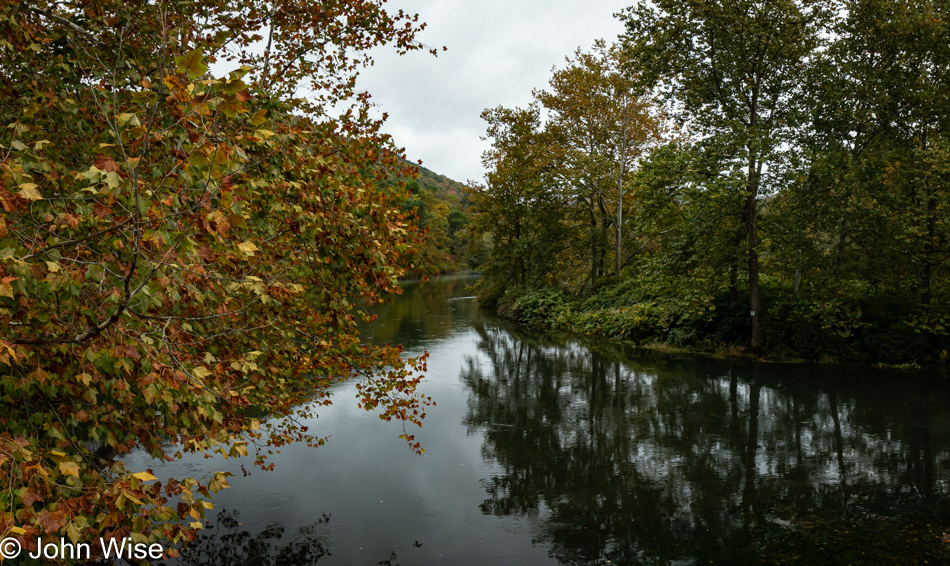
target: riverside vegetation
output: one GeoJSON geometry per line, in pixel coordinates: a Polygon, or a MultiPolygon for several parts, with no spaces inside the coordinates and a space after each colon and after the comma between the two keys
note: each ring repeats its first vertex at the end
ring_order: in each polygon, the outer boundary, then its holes
{"type": "Polygon", "coordinates": [[[621,12],[627,30],[616,46],[598,42],[590,52],[577,51],[525,108],[494,108],[484,112],[491,149],[485,153],[486,183],[471,190],[471,238],[482,238],[489,250],[476,291],[483,303],[512,318],[546,327],[634,341],[781,358],[871,361],[897,365],[947,361],[950,349],[950,89],[950,1],[880,2],[873,0],[789,0],[761,3],[744,0],[692,3],[661,0],[621,12]]]}

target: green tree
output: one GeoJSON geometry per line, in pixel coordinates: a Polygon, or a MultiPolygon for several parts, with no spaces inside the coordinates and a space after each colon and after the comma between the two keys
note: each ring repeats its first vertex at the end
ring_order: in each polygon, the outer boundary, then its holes
{"type": "Polygon", "coordinates": [[[751,349],[758,352],[764,345],[760,291],[760,249],[758,219],[761,198],[776,187],[775,179],[782,179],[782,155],[801,119],[801,93],[807,64],[820,44],[828,9],[823,0],[758,2],[747,0],[693,1],[662,0],[628,9],[622,16],[627,28],[625,39],[633,67],[640,71],[644,84],[666,97],[678,114],[681,122],[699,139],[714,140],[723,156],[722,170],[742,171],[744,199],[741,211],[747,245],[749,301],[752,326],[751,349]]]}
{"type": "Polygon", "coordinates": [[[563,188],[555,167],[555,156],[550,143],[550,136],[543,131],[538,107],[533,105],[525,109],[507,109],[500,107],[484,111],[482,116],[489,124],[487,133],[493,147],[483,155],[483,162],[487,170],[485,187],[475,186],[467,193],[471,202],[472,222],[468,230],[470,239],[477,241],[484,234],[490,234],[491,242],[490,258],[483,268],[484,277],[477,283],[484,297],[498,297],[505,287],[513,284],[520,285],[557,284],[563,259],[561,253],[571,248],[571,234],[565,216],[570,196],[563,188]]]}

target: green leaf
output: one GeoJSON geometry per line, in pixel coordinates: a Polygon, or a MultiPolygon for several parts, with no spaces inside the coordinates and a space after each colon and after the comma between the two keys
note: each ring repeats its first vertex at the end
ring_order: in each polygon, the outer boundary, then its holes
{"type": "Polygon", "coordinates": [[[203,49],[199,47],[191,51],[180,57],[175,57],[178,72],[186,74],[190,79],[195,79],[201,76],[207,72],[208,68],[203,59],[203,49]]]}

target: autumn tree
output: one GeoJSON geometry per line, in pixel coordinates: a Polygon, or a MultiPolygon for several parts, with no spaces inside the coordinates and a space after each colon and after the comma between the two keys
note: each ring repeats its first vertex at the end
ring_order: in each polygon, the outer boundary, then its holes
{"type": "Polygon", "coordinates": [[[81,540],[132,534],[142,540],[193,541],[210,493],[228,485],[222,473],[203,480],[176,478],[160,484],[148,470],[128,471],[117,457],[137,448],[166,461],[190,451],[240,456],[257,446],[256,463],[266,468],[265,449],[295,440],[321,444],[298,420],[329,399],[331,383],[359,376],[360,405],[381,411],[381,418],[418,423],[426,401],[414,392],[424,360],[401,360],[399,347],[376,348],[360,344],[355,317],[393,291],[418,240],[416,228],[399,210],[400,190],[376,191],[377,183],[402,166],[394,147],[368,113],[368,96],[354,93],[355,73],[370,60],[366,49],[386,43],[403,52],[419,49],[417,17],[387,10],[382,0],[330,3],[211,0],[20,2],[0,1],[0,142],[0,403],[0,536],[16,536],[31,551],[37,536],[81,540]],[[208,72],[213,63],[233,69],[228,75],[208,72]]]}
{"type": "Polygon", "coordinates": [[[625,218],[636,205],[628,199],[632,175],[645,151],[660,139],[662,123],[640,91],[631,71],[624,64],[621,50],[598,40],[589,54],[578,50],[563,69],[554,69],[548,90],[535,90],[533,104],[527,109],[487,109],[482,116],[489,124],[487,133],[493,147],[482,158],[487,171],[485,187],[471,193],[476,219],[471,234],[491,233],[495,241],[493,259],[484,270],[487,279],[481,285],[509,282],[558,285],[563,283],[587,289],[611,270],[618,275],[634,254],[625,250],[624,241],[628,235],[640,236],[625,218]],[[494,266],[507,265],[496,275],[494,266]]]}
{"type": "Polygon", "coordinates": [[[485,186],[474,185],[469,192],[473,222],[468,229],[470,238],[478,240],[484,234],[490,234],[491,248],[488,263],[482,267],[484,277],[477,284],[483,297],[499,295],[509,285],[541,285],[557,283],[564,260],[561,254],[572,247],[572,235],[568,225],[566,213],[570,196],[559,178],[551,138],[543,129],[538,105],[532,105],[527,108],[508,109],[500,107],[484,111],[481,116],[488,124],[487,133],[493,147],[483,154],[483,163],[487,170],[485,186]]]}
{"type": "Polygon", "coordinates": [[[653,114],[649,100],[642,96],[633,70],[625,63],[623,51],[617,46],[609,46],[600,39],[588,54],[578,49],[564,69],[554,69],[548,90],[536,91],[535,96],[547,113],[546,129],[559,147],[561,158],[559,169],[573,190],[576,201],[584,203],[584,213],[588,226],[590,283],[606,273],[605,258],[607,253],[606,234],[612,226],[614,238],[614,271],[618,274],[625,263],[623,243],[624,227],[624,199],[631,174],[645,150],[658,140],[661,134],[660,120],[653,114]]]}

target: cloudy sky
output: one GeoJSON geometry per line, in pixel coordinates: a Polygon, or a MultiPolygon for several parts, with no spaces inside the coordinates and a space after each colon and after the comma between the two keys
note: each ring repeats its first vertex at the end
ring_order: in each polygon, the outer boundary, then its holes
{"type": "Polygon", "coordinates": [[[391,0],[390,7],[417,14],[429,25],[419,38],[426,45],[441,48],[438,57],[418,52],[400,57],[383,50],[375,54],[376,66],[361,72],[359,87],[369,91],[381,111],[389,114],[386,130],[412,161],[422,160],[425,167],[458,181],[482,181],[481,153],[489,146],[478,138],[485,133],[485,124],[478,116],[484,109],[500,105],[508,107],[528,105],[532,89],[546,87],[553,66],[564,67],[564,58],[580,47],[587,51],[598,37],[612,42],[624,29],[613,14],[632,4],[633,0],[391,0]]]}

